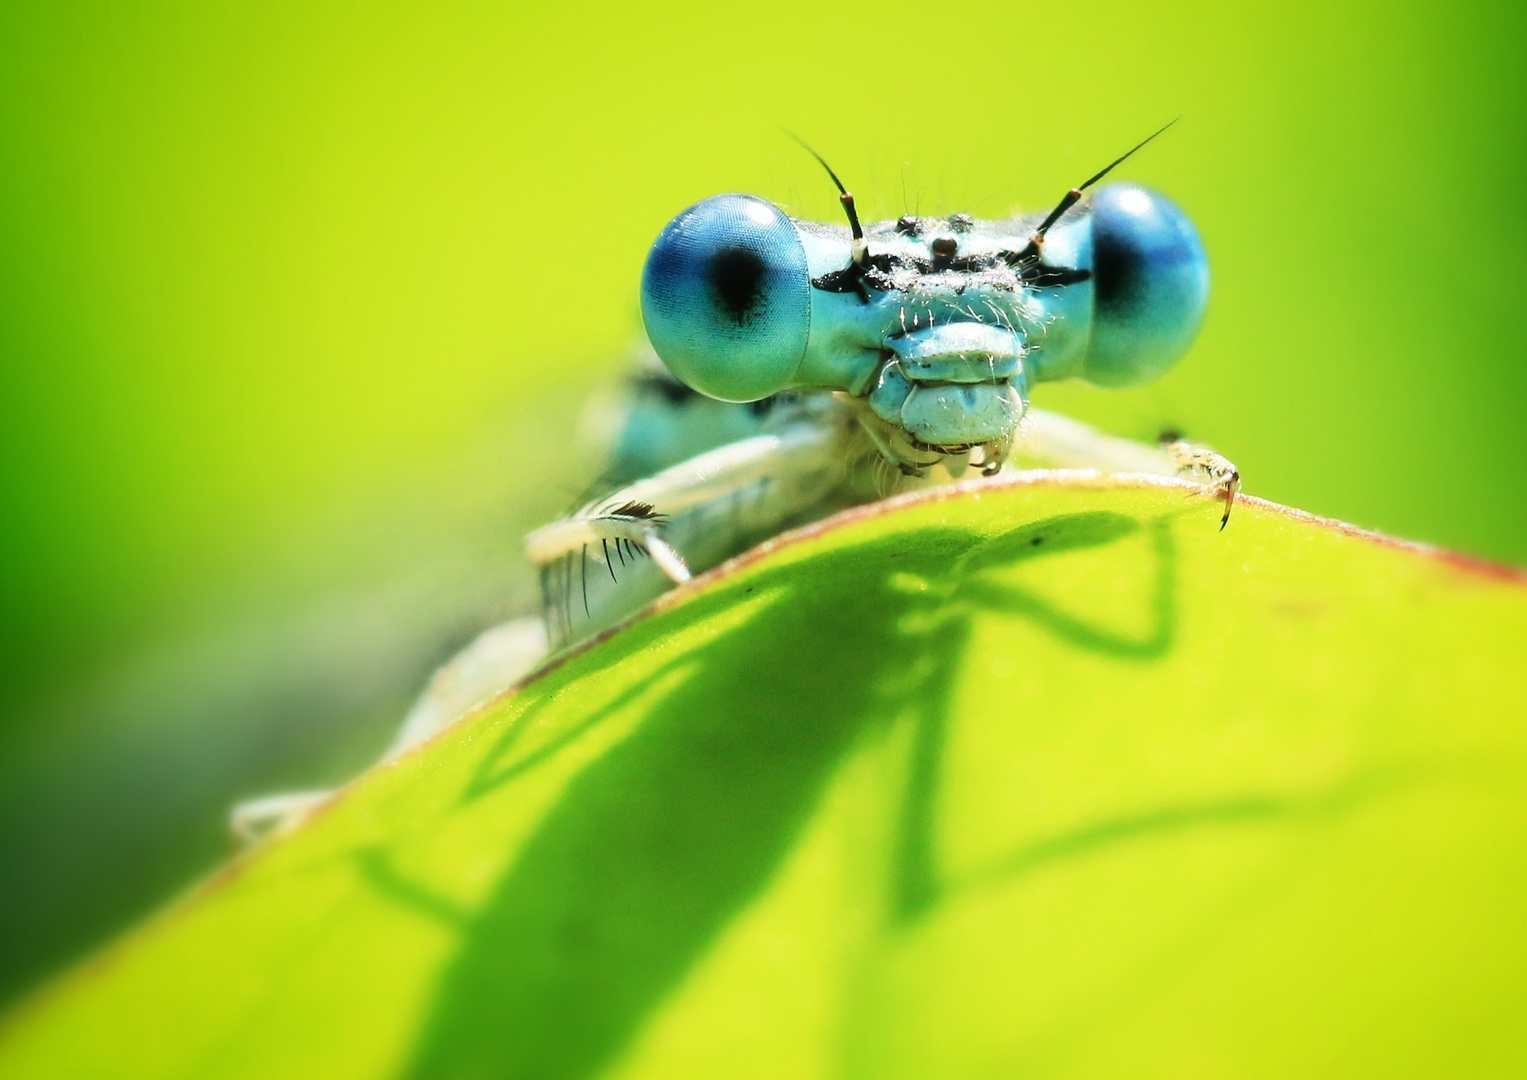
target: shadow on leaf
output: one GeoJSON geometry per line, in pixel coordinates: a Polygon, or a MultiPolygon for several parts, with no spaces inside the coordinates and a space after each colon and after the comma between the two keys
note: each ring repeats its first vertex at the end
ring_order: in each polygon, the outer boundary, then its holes
{"type": "MultiPolygon", "coordinates": [[[[751,597],[765,600],[742,625],[718,634],[631,688],[632,695],[670,676],[632,732],[573,778],[484,904],[466,919],[456,960],[445,970],[407,1076],[571,1079],[593,1075],[610,1062],[737,912],[762,889],[783,860],[855,742],[907,715],[907,701],[917,702],[914,760],[903,807],[892,908],[903,919],[924,913],[939,899],[932,845],[940,755],[955,677],[970,645],[973,616],[996,610],[1024,618],[1077,647],[1131,662],[1149,662],[1169,652],[1174,634],[1175,557],[1168,524],[1097,511],[1051,518],[994,537],[939,527],[888,536],[716,587],[673,613],[688,624],[703,620],[751,597]],[[1112,544],[1148,529],[1156,563],[1150,631],[1138,639],[1104,630],[986,574],[1027,561],[1112,544]]],[[[598,712],[551,744],[514,759],[515,743],[538,706],[531,705],[496,747],[466,798],[478,797],[532,768],[602,719],[598,712]]],[[[438,918],[442,913],[382,866],[367,867],[371,882],[394,899],[438,918]]],[[[640,621],[619,635],[620,651],[631,656],[670,630],[670,616],[640,621]]]]}

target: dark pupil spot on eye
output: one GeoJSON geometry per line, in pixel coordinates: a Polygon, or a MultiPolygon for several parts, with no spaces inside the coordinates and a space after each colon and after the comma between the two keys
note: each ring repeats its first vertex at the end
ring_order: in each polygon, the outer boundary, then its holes
{"type": "Polygon", "coordinates": [[[713,258],[708,269],[709,283],[718,309],[728,318],[740,327],[751,321],[763,307],[766,264],[757,252],[747,248],[734,247],[721,250],[713,258]]]}
{"type": "Polygon", "coordinates": [[[1148,297],[1147,293],[1148,263],[1136,244],[1112,230],[1095,230],[1093,260],[1096,303],[1107,310],[1123,313],[1135,311],[1145,303],[1148,297]]]}

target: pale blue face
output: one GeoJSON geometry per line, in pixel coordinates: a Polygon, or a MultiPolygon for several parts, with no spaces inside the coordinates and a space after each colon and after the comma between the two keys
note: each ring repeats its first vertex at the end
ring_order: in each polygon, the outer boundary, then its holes
{"type": "Polygon", "coordinates": [[[728,401],[756,400],[787,388],[818,386],[863,397],[872,412],[921,447],[954,453],[981,444],[1006,454],[1024,410],[1028,386],[1037,381],[1075,376],[1114,387],[1157,377],[1180,358],[1198,330],[1207,296],[1207,263],[1195,229],[1180,210],[1162,196],[1130,184],[1113,184],[1059,219],[1039,245],[1031,244],[1038,218],[987,224],[961,216],[880,222],[865,229],[866,256],[856,264],[847,229],[795,221],[764,199],[735,194],[712,197],[679,214],[661,233],[648,256],[642,284],[642,312],[653,348],[678,378],[703,393],[728,401]]]}

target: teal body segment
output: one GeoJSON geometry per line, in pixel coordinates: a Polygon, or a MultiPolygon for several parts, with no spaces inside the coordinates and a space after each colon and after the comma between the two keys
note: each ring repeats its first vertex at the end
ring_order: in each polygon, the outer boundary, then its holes
{"type": "Polygon", "coordinates": [[[677,377],[701,392],[728,401],[757,400],[787,389],[833,389],[863,400],[868,415],[915,450],[954,455],[985,447],[985,461],[1006,457],[1025,411],[1029,386],[1039,381],[1076,377],[1111,387],[1157,378],[1183,355],[1198,331],[1208,294],[1207,260],[1196,232],[1184,214],[1163,196],[1127,183],[1098,189],[1090,203],[1071,197],[1051,217],[980,223],[964,215],[902,219],[869,225],[858,241],[849,228],[796,221],[762,199],[733,193],[706,200],[678,215],[655,241],[643,275],[642,311],[654,349],[677,377]]]}

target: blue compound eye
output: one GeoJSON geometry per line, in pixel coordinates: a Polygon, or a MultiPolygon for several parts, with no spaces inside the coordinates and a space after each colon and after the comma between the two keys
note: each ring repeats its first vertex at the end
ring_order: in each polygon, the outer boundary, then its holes
{"type": "Polygon", "coordinates": [[[675,376],[700,392],[725,401],[750,401],[769,396],[791,384],[806,348],[810,324],[810,282],[804,247],[792,221],[773,204],[753,196],[730,194],[709,198],[678,215],[660,234],[649,253],[643,273],[641,297],[644,322],[653,347],[675,376]]]}
{"type": "Polygon", "coordinates": [[[1155,378],[1173,365],[1187,351],[1201,324],[1208,291],[1208,268],[1204,251],[1194,226],[1177,207],[1163,196],[1134,185],[1121,183],[1103,187],[1094,197],[1091,216],[1094,301],[1093,325],[1084,374],[1089,381],[1108,386],[1123,386],[1155,378]]]}

